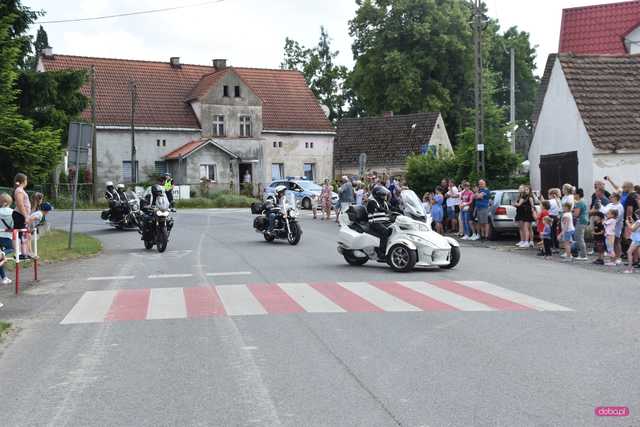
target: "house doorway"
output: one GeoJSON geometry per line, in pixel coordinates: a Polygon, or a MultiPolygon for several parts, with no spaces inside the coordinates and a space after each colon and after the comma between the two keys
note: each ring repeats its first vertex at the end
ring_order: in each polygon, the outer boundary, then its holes
{"type": "Polygon", "coordinates": [[[254,184],[255,180],[253,168],[253,163],[241,163],[239,166],[239,184],[240,192],[249,196],[254,196],[254,184]]]}
{"type": "Polygon", "coordinates": [[[578,178],[578,158],[577,151],[560,153],[550,155],[544,155],[540,157],[541,191],[545,196],[550,188],[562,188],[562,184],[569,183],[576,187],[579,185],[578,178]]]}

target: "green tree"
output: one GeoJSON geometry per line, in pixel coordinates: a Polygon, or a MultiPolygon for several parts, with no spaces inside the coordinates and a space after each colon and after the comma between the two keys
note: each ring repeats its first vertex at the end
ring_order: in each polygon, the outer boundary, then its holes
{"type": "Polygon", "coordinates": [[[59,163],[62,157],[62,150],[60,146],[60,131],[47,128],[35,130],[31,121],[23,117],[18,113],[17,102],[17,91],[15,85],[19,60],[23,52],[23,39],[19,37],[14,37],[16,17],[12,15],[3,15],[0,19],[0,77],[0,180],[6,185],[11,185],[16,172],[23,172],[28,174],[32,181],[43,181],[53,167],[59,163]]]}
{"type": "Polygon", "coordinates": [[[28,56],[32,51],[32,44],[31,46],[32,37],[26,33],[31,24],[33,24],[38,17],[44,15],[44,11],[34,11],[28,7],[22,5],[20,0],[0,0],[0,17],[6,17],[10,20],[8,23],[8,35],[14,41],[18,51],[16,63],[21,69],[29,66],[28,61],[28,56]]]}
{"type": "Polygon", "coordinates": [[[331,50],[331,40],[325,28],[321,26],[321,35],[317,46],[313,48],[306,48],[296,41],[288,38],[285,39],[284,58],[280,68],[287,69],[296,69],[303,74],[307,83],[315,95],[329,110],[329,118],[332,122],[342,117],[345,99],[342,87],[347,74],[347,67],[337,65],[333,62],[340,52],[331,50]]]}
{"type": "Polygon", "coordinates": [[[26,61],[28,65],[28,69],[36,70],[38,62],[38,59],[44,50],[49,47],[48,36],[41,24],[37,32],[36,38],[33,44],[34,55],[28,57],[26,61]]]}

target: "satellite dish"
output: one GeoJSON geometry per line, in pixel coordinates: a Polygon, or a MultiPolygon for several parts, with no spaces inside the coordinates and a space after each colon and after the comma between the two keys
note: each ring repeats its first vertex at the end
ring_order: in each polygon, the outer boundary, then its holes
{"type": "Polygon", "coordinates": [[[328,118],[330,114],[330,109],[325,105],[321,105],[321,107],[323,111],[324,112],[326,117],[328,118]]]}

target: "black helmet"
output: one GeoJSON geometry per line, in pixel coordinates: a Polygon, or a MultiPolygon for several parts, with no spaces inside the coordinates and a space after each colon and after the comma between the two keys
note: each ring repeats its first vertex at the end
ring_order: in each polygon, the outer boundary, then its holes
{"type": "Polygon", "coordinates": [[[153,196],[158,196],[162,194],[164,190],[163,189],[160,185],[156,184],[151,187],[151,192],[153,196]]]}
{"type": "Polygon", "coordinates": [[[372,196],[380,203],[382,203],[386,201],[387,197],[390,192],[387,188],[381,185],[375,186],[372,192],[372,196]]]}

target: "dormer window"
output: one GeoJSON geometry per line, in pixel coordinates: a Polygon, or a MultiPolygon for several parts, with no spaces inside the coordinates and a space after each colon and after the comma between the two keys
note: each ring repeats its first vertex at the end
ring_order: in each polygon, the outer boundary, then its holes
{"type": "Polygon", "coordinates": [[[216,115],[213,124],[213,136],[222,137],[226,136],[225,135],[224,122],[224,116],[222,115],[216,115]]]}
{"type": "Polygon", "coordinates": [[[225,85],[223,87],[223,97],[229,97],[229,86],[225,85]]]}
{"type": "Polygon", "coordinates": [[[234,96],[237,98],[241,97],[241,95],[240,86],[235,86],[234,89],[234,96]]]}
{"type": "Polygon", "coordinates": [[[240,116],[240,137],[251,137],[251,117],[246,115],[242,115],[244,116],[240,116]]]}

